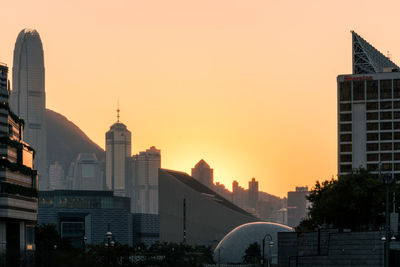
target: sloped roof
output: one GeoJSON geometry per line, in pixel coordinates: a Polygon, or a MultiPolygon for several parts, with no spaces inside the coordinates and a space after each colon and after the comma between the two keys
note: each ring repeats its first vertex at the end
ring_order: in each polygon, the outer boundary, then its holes
{"type": "Polygon", "coordinates": [[[383,68],[390,68],[399,69],[399,67],[395,64],[387,57],[385,56],[379,51],[355,32],[351,30],[352,36],[352,40],[353,62],[353,74],[367,74],[383,72],[383,68]]]}

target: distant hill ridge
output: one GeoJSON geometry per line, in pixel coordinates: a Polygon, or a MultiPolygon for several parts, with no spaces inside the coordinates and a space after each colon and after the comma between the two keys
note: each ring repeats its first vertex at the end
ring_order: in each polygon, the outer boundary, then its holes
{"type": "Polygon", "coordinates": [[[105,151],[95,143],[76,125],[61,114],[46,108],[47,139],[47,151],[48,163],[52,164],[56,161],[63,165],[65,173],[67,175],[70,163],[75,161],[79,153],[95,153],[97,157],[101,162],[105,157],[105,151]]]}

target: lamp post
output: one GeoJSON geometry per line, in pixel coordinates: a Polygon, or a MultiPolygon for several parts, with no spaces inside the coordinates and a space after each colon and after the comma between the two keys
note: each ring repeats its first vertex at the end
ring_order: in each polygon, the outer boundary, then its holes
{"type": "Polygon", "coordinates": [[[112,247],[116,244],[115,243],[112,238],[112,233],[109,229],[106,233],[106,241],[105,245],[107,248],[107,265],[110,266],[110,247],[112,247]]]}
{"type": "Polygon", "coordinates": [[[268,243],[269,249],[268,266],[269,267],[270,267],[271,264],[270,259],[272,259],[271,250],[271,249],[274,244],[274,242],[272,240],[272,236],[270,234],[266,234],[262,240],[262,266],[264,267],[264,263],[265,259],[264,257],[265,253],[265,239],[268,237],[270,240],[269,245],[268,243]]]}

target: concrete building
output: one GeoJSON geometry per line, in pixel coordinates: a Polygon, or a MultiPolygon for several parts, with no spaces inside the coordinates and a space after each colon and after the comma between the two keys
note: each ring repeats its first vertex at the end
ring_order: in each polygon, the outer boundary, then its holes
{"type": "Polygon", "coordinates": [[[52,190],[61,190],[66,189],[66,182],[65,178],[64,169],[62,165],[57,161],[53,164],[50,164],[49,167],[49,189],[52,190]]]}
{"type": "Polygon", "coordinates": [[[191,174],[193,178],[194,178],[203,184],[211,188],[213,187],[213,170],[202,158],[195,166],[195,167],[191,169],[191,174]]]}
{"type": "Polygon", "coordinates": [[[32,29],[24,29],[19,34],[16,41],[14,51],[13,66],[12,89],[10,100],[11,110],[19,116],[25,121],[24,133],[24,140],[36,149],[35,166],[39,174],[38,178],[40,190],[48,190],[49,187],[47,163],[46,125],[45,114],[46,101],[45,94],[45,75],[43,49],[41,40],[37,31],[32,29]]]}
{"type": "Polygon", "coordinates": [[[118,118],[117,122],[112,125],[109,130],[106,134],[106,188],[109,190],[113,190],[115,195],[122,196],[127,196],[126,188],[126,180],[127,160],[131,155],[131,133],[124,124],[119,122],[119,109],[118,111],[118,118]]]}
{"type": "Polygon", "coordinates": [[[73,173],[73,180],[72,185],[73,183],[72,190],[104,190],[103,172],[101,170],[99,161],[94,153],[80,153],[77,158],[73,167],[74,168],[73,173]]]}
{"type": "Polygon", "coordinates": [[[149,247],[156,242],[160,240],[160,222],[158,214],[151,214],[135,213],[132,214],[133,218],[133,246],[137,246],[139,244],[144,243],[148,247],[149,247]]]}
{"type": "Polygon", "coordinates": [[[8,102],[9,92],[8,79],[7,77],[8,69],[6,65],[0,63],[0,255],[6,255],[0,259],[0,266],[20,266],[20,257],[27,256],[35,249],[34,236],[34,230],[37,219],[37,212],[38,208],[37,199],[37,172],[34,168],[34,161],[35,151],[23,139],[24,121],[10,110],[8,102]]]}
{"type": "Polygon", "coordinates": [[[131,198],[131,207],[133,213],[158,214],[158,170],[161,166],[161,155],[159,150],[153,146],[148,149],[128,159],[127,187],[129,188],[129,195],[131,198]]]}
{"type": "Polygon", "coordinates": [[[201,245],[208,245],[212,246],[216,240],[220,240],[234,228],[245,223],[259,221],[259,218],[255,217],[232,203],[195,179],[185,173],[161,169],[159,171],[159,205],[160,227],[160,242],[183,242],[192,245],[196,244],[201,245]]]}
{"type": "Polygon", "coordinates": [[[39,208],[38,223],[51,223],[56,225],[61,237],[69,239],[74,246],[81,246],[83,236],[87,237],[87,244],[100,244],[105,242],[105,234],[109,229],[113,234],[113,239],[118,243],[132,245],[132,232],[133,228],[132,221],[132,215],[130,212],[130,199],[126,197],[120,197],[113,195],[112,191],[62,190],[57,190],[53,191],[39,192],[39,208]]]}
{"type": "Polygon", "coordinates": [[[308,187],[296,187],[296,191],[290,191],[288,192],[287,203],[287,224],[292,227],[294,227],[298,226],[302,219],[306,218],[307,216],[308,209],[306,196],[309,194],[308,187]]]}
{"type": "Polygon", "coordinates": [[[353,40],[353,73],[337,76],[338,104],[338,169],[339,175],[349,174],[355,168],[363,167],[376,175],[379,171],[379,164],[382,172],[392,174],[396,178],[400,178],[400,76],[399,67],[354,32],[352,32],[353,40]]]}
{"type": "Polygon", "coordinates": [[[257,209],[258,200],[259,200],[258,181],[257,182],[253,177],[251,181],[249,181],[248,198],[248,203],[251,208],[253,208],[257,209]]]}

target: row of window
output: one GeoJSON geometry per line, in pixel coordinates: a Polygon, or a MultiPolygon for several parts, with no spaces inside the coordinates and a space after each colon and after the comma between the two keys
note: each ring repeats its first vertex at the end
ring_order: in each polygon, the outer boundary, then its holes
{"type": "MultiPolygon", "coordinates": [[[[384,132],[380,133],[367,133],[367,141],[385,141],[396,140],[400,140],[400,132],[393,132],[395,133],[389,132],[384,132]]],[[[340,137],[340,141],[343,142],[351,142],[352,140],[352,134],[341,134],[340,137]]]]}
{"type": "Polygon", "coordinates": [[[340,101],[350,101],[353,99],[354,101],[365,100],[374,100],[379,98],[383,99],[400,98],[400,79],[395,79],[397,80],[393,80],[393,87],[392,84],[392,80],[379,80],[379,84],[377,80],[361,81],[346,81],[340,83],[340,101]]]}
{"type": "MultiPolygon", "coordinates": [[[[380,110],[393,109],[400,109],[400,101],[383,101],[381,102],[367,102],[366,105],[366,109],[369,110],[377,110],[382,109],[380,110]]],[[[352,111],[352,104],[350,103],[341,103],[339,106],[340,112],[347,112],[352,111]]]]}
{"type": "MultiPolygon", "coordinates": [[[[396,164],[388,163],[382,163],[381,166],[381,170],[382,172],[393,171],[392,167],[393,168],[394,166],[394,171],[400,171],[400,163],[394,163],[396,164]]],[[[352,171],[352,165],[350,164],[341,164],[340,167],[340,173],[348,173],[352,171]]],[[[379,169],[379,164],[367,164],[367,170],[373,172],[377,172],[379,169]]],[[[400,173],[395,173],[394,176],[395,179],[400,179],[400,173]]]]}
{"type": "MultiPolygon", "coordinates": [[[[382,154],[376,153],[372,153],[374,154],[367,154],[367,160],[368,162],[375,161],[375,162],[380,161],[399,161],[400,159],[400,153],[380,153],[382,154]]],[[[352,162],[352,154],[342,154],[344,155],[340,155],[340,161],[341,163],[348,162],[352,162]]]]}
{"type": "MultiPolygon", "coordinates": [[[[367,129],[367,131],[376,131],[381,130],[383,131],[395,129],[393,130],[400,130],[400,122],[383,122],[377,123],[379,122],[375,122],[373,123],[367,123],[366,127],[367,129]]],[[[352,124],[340,124],[339,127],[340,132],[351,132],[352,130],[352,124]]]]}
{"type": "MultiPolygon", "coordinates": [[[[367,143],[366,146],[366,150],[369,151],[387,151],[396,150],[394,151],[400,150],[400,142],[393,142],[395,143],[390,142],[388,143],[367,143]]],[[[341,144],[340,147],[340,152],[352,152],[352,145],[350,144],[341,144]]]]}

